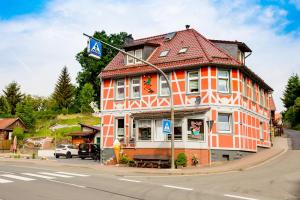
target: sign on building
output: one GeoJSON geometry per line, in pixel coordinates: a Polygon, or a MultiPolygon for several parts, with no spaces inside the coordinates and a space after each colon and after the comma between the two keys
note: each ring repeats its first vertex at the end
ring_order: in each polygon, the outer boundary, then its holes
{"type": "Polygon", "coordinates": [[[162,129],[164,134],[171,134],[171,121],[166,119],[163,119],[162,122],[162,129]]]}
{"type": "Polygon", "coordinates": [[[88,42],[88,48],[87,48],[89,56],[99,59],[102,55],[102,46],[101,42],[94,40],[96,39],[90,38],[88,42]]]}

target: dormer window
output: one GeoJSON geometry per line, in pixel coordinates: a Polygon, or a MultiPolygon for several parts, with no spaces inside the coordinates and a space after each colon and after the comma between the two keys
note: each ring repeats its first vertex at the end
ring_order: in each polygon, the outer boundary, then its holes
{"type": "Polygon", "coordinates": [[[178,53],[181,54],[186,53],[188,49],[188,47],[182,47],[179,51],[178,53]]]}
{"type": "MultiPolygon", "coordinates": [[[[136,50],[135,50],[130,51],[126,52],[140,59],[142,59],[142,49],[138,49],[136,50]]],[[[127,56],[127,65],[135,64],[139,64],[142,63],[142,62],[136,59],[134,59],[134,58],[127,55],[126,58],[127,56]]]]}
{"type": "Polygon", "coordinates": [[[168,55],[169,51],[170,50],[163,50],[165,51],[161,51],[160,56],[161,57],[166,57],[168,55]]]}

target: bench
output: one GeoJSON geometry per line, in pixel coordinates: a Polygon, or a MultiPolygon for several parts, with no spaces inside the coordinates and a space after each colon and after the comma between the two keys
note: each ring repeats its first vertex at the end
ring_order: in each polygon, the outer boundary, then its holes
{"type": "Polygon", "coordinates": [[[136,167],[151,167],[151,168],[155,167],[159,168],[164,167],[169,167],[170,165],[170,158],[169,156],[155,155],[134,155],[133,158],[134,162],[136,167]]]}

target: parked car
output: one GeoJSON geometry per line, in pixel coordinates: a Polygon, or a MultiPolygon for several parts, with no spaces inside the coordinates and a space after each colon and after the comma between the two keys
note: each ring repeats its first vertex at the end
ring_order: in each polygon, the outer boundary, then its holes
{"type": "Polygon", "coordinates": [[[83,143],[79,145],[79,149],[78,154],[79,158],[83,159],[88,158],[92,158],[94,160],[100,160],[100,146],[99,144],[87,143],[83,143]]]}
{"type": "Polygon", "coordinates": [[[55,157],[58,158],[61,156],[65,156],[68,160],[68,158],[72,158],[72,156],[78,156],[78,148],[75,146],[71,144],[61,144],[57,146],[54,154],[55,157]]]}

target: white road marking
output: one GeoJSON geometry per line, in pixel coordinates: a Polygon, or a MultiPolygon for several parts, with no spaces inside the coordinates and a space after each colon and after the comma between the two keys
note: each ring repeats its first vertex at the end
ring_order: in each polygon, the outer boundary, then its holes
{"type": "Polygon", "coordinates": [[[136,180],[134,180],[121,178],[119,180],[123,181],[132,182],[138,183],[142,181],[136,180]]]}
{"type": "Polygon", "coordinates": [[[24,175],[36,177],[40,178],[49,179],[54,179],[54,177],[47,176],[38,174],[26,173],[21,173],[24,175]]]}
{"type": "Polygon", "coordinates": [[[60,177],[67,178],[71,178],[72,176],[65,175],[61,174],[52,173],[48,172],[39,172],[39,174],[42,174],[52,176],[60,177]]]}
{"type": "Polygon", "coordinates": [[[79,185],[65,182],[54,180],[49,180],[49,181],[63,184],[72,186],[82,188],[86,188],[86,186],[79,185]]]}
{"type": "Polygon", "coordinates": [[[34,179],[25,177],[9,174],[3,174],[5,175],[1,175],[1,176],[14,179],[26,181],[32,181],[36,179],[34,179]]]}
{"type": "Polygon", "coordinates": [[[56,172],[56,173],[68,175],[74,176],[87,177],[91,175],[81,174],[76,173],[62,172],[56,172]]]}
{"type": "Polygon", "coordinates": [[[192,191],[193,189],[194,188],[189,188],[181,187],[170,185],[162,185],[165,187],[178,189],[192,191]]]}
{"type": "Polygon", "coordinates": [[[13,181],[2,179],[0,179],[0,183],[9,183],[13,182],[13,181]]]}
{"type": "Polygon", "coordinates": [[[258,199],[247,197],[240,196],[228,194],[224,194],[224,196],[238,199],[251,200],[258,200],[258,199]]]}

